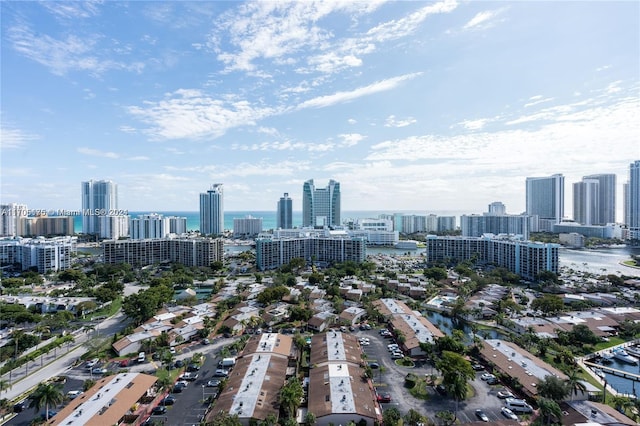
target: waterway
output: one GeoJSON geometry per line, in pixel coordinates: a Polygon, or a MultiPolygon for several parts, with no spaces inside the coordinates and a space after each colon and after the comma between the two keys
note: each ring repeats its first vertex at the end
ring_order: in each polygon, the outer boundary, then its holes
{"type": "MultiPolygon", "coordinates": [[[[619,393],[631,395],[636,395],[636,397],[640,397],[640,382],[635,382],[631,380],[611,374],[605,372],[606,380],[609,385],[619,393]]],[[[640,362],[637,366],[622,362],[614,358],[610,364],[606,364],[606,366],[634,374],[640,375],[640,362]]]]}

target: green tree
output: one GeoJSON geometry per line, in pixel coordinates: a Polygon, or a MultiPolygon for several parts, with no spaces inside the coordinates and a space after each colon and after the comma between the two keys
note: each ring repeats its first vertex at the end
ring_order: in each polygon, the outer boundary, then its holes
{"type": "Polygon", "coordinates": [[[45,410],[45,420],[48,421],[50,408],[54,408],[65,400],[62,391],[62,385],[57,383],[41,383],[29,397],[30,402],[29,404],[29,408],[34,408],[36,412],[40,411],[43,407],[45,410]]]}
{"type": "Polygon", "coordinates": [[[568,396],[571,391],[565,382],[565,381],[553,375],[548,375],[539,380],[537,386],[538,393],[541,397],[550,399],[556,401],[560,401],[564,399],[568,396]]]}
{"type": "Polygon", "coordinates": [[[584,394],[587,389],[586,385],[583,382],[580,376],[580,370],[577,368],[571,368],[568,373],[566,384],[568,388],[571,395],[571,399],[579,393],[584,394]]]}
{"type": "Polygon", "coordinates": [[[307,426],[311,426],[315,425],[316,421],[316,417],[313,412],[308,411],[305,416],[304,419],[304,424],[307,426]]]}
{"type": "Polygon", "coordinates": [[[85,379],[83,383],[83,391],[86,391],[90,389],[95,385],[96,381],[91,379],[85,379]]]}
{"type": "Polygon", "coordinates": [[[301,405],[301,400],[304,395],[304,391],[301,382],[295,377],[291,377],[280,390],[279,399],[280,403],[283,407],[289,418],[295,418],[296,409],[301,405]]]}
{"type": "Polygon", "coordinates": [[[468,386],[467,382],[475,378],[475,372],[472,367],[470,362],[461,354],[447,351],[444,351],[435,366],[437,370],[441,372],[443,379],[442,383],[449,394],[454,397],[456,404],[456,413],[459,401],[466,398],[468,386]]]}
{"type": "Polygon", "coordinates": [[[212,417],[208,421],[203,424],[206,426],[243,426],[239,419],[238,415],[234,414],[232,415],[227,412],[220,410],[212,417]]]}
{"type": "Polygon", "coordinates": [[[448,275],[446,269],[442,267],[438,267],[434,266],[426,269],[424,269],[423,274],[427,279],[432,279],[436,281],[438,281],[446,279],[448,275]]]}
{"type": "Polygon", "coordinates": [[[383,424],[386,426],[397,426],[400,424],[402,417],[400,411],[396,407],[392,407],[384,410],[383,415],[383,424]]]}
{"type": "Polygon", "coordinates": [[[418,424],[422,424],[426,423],[426,417],[417,411],[413,409],[410,409],[404,417],[404,424],[408,425],[409,426],[417,426],[418,424]]]}
{"type": "Polygon", "coordinates": [[[531,302],[531,309],[540,311],[548,315],[552,315],[563,311],[564,307],[563,299],[559,296],[555,295],[548,294],[536,299],[531,302]]]}
{"type": "Polygon", "coordinates": [[[562,418],[562,411],[558,403],[552,399],[546,398],[539,398],[538,403],[543,420],[547,425],[551,424],[553,418],[560,419],[562,418]]]}

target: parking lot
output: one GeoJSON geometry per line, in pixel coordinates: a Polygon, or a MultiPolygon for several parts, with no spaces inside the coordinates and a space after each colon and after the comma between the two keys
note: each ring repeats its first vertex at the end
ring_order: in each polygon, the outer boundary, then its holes
{"type": "MultiPolygon", "coordinates": [[[[452,412],[456,409],[455,402],[452,398],[441,395],[433,388],[428,388],[429,396],[428,400],[421,400],[412,396],[404,385],[406,374],[412,373],[422,377],[433,374],[438,375],[438,371],[428,364],[419,362],[415,367],[405,367],[397,365],[386,345],[394,343],[393,339],[381,336],[378,328],[370,330],[357,330],[353,333],[360,338],[365,337],[369,339],[369,344],[362,346],[368,363],[377,363],[381,368],[373,369],[373,382],[379,394],[387,393],[391,395],[391,402],[381,404],[383,409],[395,406],[403,414],[412,409],[425,414],[433,419],[438,412],[447,410],[452,412]]],[[[497,393],[505,388],[500,385],[490,385],[480,379],[483,370],[476,373],[476,379],[470,382],[474,390],[474,396],[458,404],[457,416],[462,423],[478,421],[475,413],[476,409],[482,409],[487,416],[490,422],[498,420],[506,420],[502,414],[503,400],[497,397],[497,393]]]]}

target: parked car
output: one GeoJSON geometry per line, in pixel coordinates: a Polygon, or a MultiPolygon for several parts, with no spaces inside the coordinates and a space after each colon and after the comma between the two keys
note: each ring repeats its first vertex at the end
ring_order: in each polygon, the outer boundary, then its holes
{"type": "Polygon", "coordinates": [[[83,393],[82,391],[78,390],[72,390],[68,392],[67,391],[67,396],[69,399],[73,399],[77,397],[78,396],[83,393]]]}
{"type": "Polygon", "coordinates": [[[476,417],[477,417],[484,422],[489,422],[489,418],[488,417],[484,412],[484,411],[480,409],[476,409],[475,412],[476,417]]]}
{"type": "Polygon", "coordinates": [[[186,388],[187,386],[188,388],[188,381],[181,379],[176,382],[176,385],[179,385],[186,388]]]}
{"type": "Polygon", "coordinates": [[[160,353],[156,352],[152,354],[152,360],[156,361],[160,360],[161,356],[160,358],[160,353]]]}
{"type": "Polygon", "coordinates": [[[444,385],[440,384],[435,387],[435,388],[438,393],[443,396],[445,396],[447,395],[447,391],[444,385]]]}
{"type": "Polygon", "coordinates": [[[127,367],[129,364],[130,360],[128,359],[124,359],[119,362],[119,367],[127,367]]]}
{"type": "Polygon", "coordinates": [[[206,384],[207,387],[218,387],[220,385],[221,381],[219,380],[209,380],[206,384]]]}
{"type": "Polygon", "coordinates": [[[167,396],[160,401],[160,405],[166,406],[167,405],[172,405],[176,402],[176,398],[175,398],[171,396],[167,396]]]}
{"type": "Polygon", "coordinates": [[[400,353],[395,352],[397,353],[392,353],[391,355],[391,359],[400,359],[404,358],[404,355],[400,353]]]}
{"type": "Polygon", "coordinates": [[[491,378],[489,378],[486,382],[487,384],[492,385],[496,385],[500,383],[500,381],[495,377],[491,378]]]}
{"type": "Polygon", "coordinates": [[[502,415],[507,418],[510,419],[518,421],[518,417],[513,411],[506,407],[503,407],[501,410],[502,415]]]}
{"type": "Polygon", "coordinates": [[[368,364],[370,368],[375,369],[379,369],[380,367],[380,365],[379,364],[375,362],[372,362],[368,364]]]}
{"type": "Polygon", "coordinates": [[[185,387],[178,384],[176,384],[172,389],[172,393],[179,393],[183,392],[183,391],[185,387]]]}
{"type": "Polygon", "coordinates": [[[216,377],[228,377],[229,372],[228,371],[228,370],[221,369],[217,369],[214,374],[213,376],[216,377]]]}
{"type": "Polygon", "coordinates": [[[495,379],[496,377],[496,376],[490,373],[483,373],[480,377],[482,381],[487,381],[491,379],[495,379]]]}
{"type": "Polygon", "coordinates": [[[200,365],[193,363],[192,363],[188,365],[186,370],[188,371],[186,372],[194,372],[199,371],[200,367],[200,365]]]}
{"type": "Polygon", "coordinates": [[[14,404],[13,408],[13,412],[16,413],[23,412],[26,407],[26,401],[22,401],[15,404],[14,404]]]}
{"type": "Polygon", "coordinates": [[[171,354],[175,354],[176,352],[176,351],[175,347],[170,347],[169,351],[171,354]]]}
{"type": "Polygon", "coordinates": [[[370,341],[367,339],[368,340],[364,340],[360,341],[361,346],[368,346],[370,345],[370,341]]]}
{"type": "Polygon", "coordinates": [[[160,405],[155,407],[152,410],[152,414],[154,415],[158,415],[165,414],[167,410],[165,406],[160,405]]]}
{"type": "Polygon", "coordinates": [[[202,344],[204,345],[208,345],[210,344],[210,340],[207,338],[206,338],[202,340],[202,344]]]}
{"type": "Polygon", "coordinates": [[[197,380],[198,376],[198,373],[192,372],[187,372],[181,375],[181,379],[188,381],[193,381],[197,380]]]}
{"type": "Polygon", "coordinates": [[[179,368],[184,367],[185,364],[183,360],[177,360],[175,363],[176,368],[179,368]]]}
{"type": "Polygon", "coordinates": [[[473,364],[472,366],[473,370],[478,371],[483,371],[484,369],[484,367],[482,365],[478,364],[473,364]]]}
{"type": "Polygon", "coordinates": [[[502,390],[497,393],[497,397],[501,399],[512,398],[514,397],[513,393],[507,390],[502,390]]]}
{"type": "Polygon", "coordinates": [[[92,371],[92,374],[100,375],[108,373],[106,368],[96,367],[98,368],[94,368],[90,371],[92,371]]]}
{"type": "Polygon", "coordinates": [[[384,393],[386,394],[378,394],[377,397],[377,401],[381,403],[390,403],[391,401],[391,395],[388,393],[384,393]]]}

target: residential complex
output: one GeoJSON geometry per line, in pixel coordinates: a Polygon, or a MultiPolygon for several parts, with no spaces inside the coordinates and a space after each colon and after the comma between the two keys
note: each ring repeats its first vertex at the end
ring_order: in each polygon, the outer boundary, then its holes
{"type": "Polygon", "coordinates": [[[175,238],[148,239],[142,240],[111,240],[103,241],[102,245],[104,262],[113,264],[118,263],[128,263],[134,266],[143,266],[166,262],[177,262],[189,266],[209,266],[214,262],[223,260],[223,240],[204,237],[192,238],[180,237],[175,238]]]}
{"type": "Polygon", "coordinates": [[[131,408],[137,403],[141,404],[151,402],[158,396],[154,386],[158,377],[140,373],[119,373],[99,380],[89,389],[72,400],[46,424],[49,425],[73,425],[96,426],[128,424],[139,424],[145,414],[131,408]]]}
{"type": "Polygon", "coordinates": [[[316,417],[316,424],[322,426],[334,425],[361,424],[372,425],[381,420],[382,412],[378,404],[370,382],[364,377],[364,371],[360,365],[361,359],[361,348],[355,335],[334,331],[314,335],[311,339],[311,345],[310,364],[314,366],[309,373],[309,384],[308,411],[313,413],[316,417]]]}
{"type": "Polygon", "coordinates": [[[366,259],[366,246],[364,238],[353,237],[343,234],[332,236],[316,236],[292,238],[268,238],[263,237],[256,240],[256,265],[259,270],[273,269],[288,263],[295,258],[302,258],[309,262],[324,264],[349,261],[362,262],[366,259]]]}
{"type": "Polygon", "coordinates": [[[44,236],[70,236],[75,234],[74,227],[74,221],[72,216],[52,216],[40,215],[42,216],[26,217],[19,217],[19,235],[27,237],[44,236]]]}
{"type": "Polygon", "coordinates": [[[290,198],[288,193],[284,193],[283,197],[280,198],[277,205],[277,223],[276,228],[281,229],[289,229],[293,228],[293,220],[292,199],[290,198]]]}
{"type": "Polygon", "coordinates": [[[217,183],[212,185],[210,189],[205,193],[200,193],[200,233],[203,235],[210,235],[217,236],[222,234],[224,230],[224,198],[223,183],[217,183]]]}
{"type": "Polygon", "coordinates": [[[220,395],[214,407],[207,415],[206,421],[209,421],[221,412],[236,415],[241,424],[245,426],[264,420],[271,415],[277,420],[279,413],[279,393],[287,378],[295,375],[296,353],[291,336],[274,333],[266,333],[252,336],[247,343],[244,350],[236,360],[235,365],[227,380],[226,386],[220,395]]]}
{"type": "Polygon", "coordinates": [[[27,270],[33,267],[37,268],[38,272],[43,274],[52,271],[59,271],[69,269],[71,266],[72,254],[76,252],[77,237],[66,236],[68,237],[57,237],[48,239],[40,237],[38,238],[10,238],[0,239],[0,263],[4,265],[19,264],[23,270],[27,270]]]}
{"type": "Polygon", "coordinates": [[[545,231],[551,231],[551,224],[560,222],[564,216],[564,176],[561,174],[556,174],[546,177],[530,177],[526,178],[526,214],[538,218],[534,220],[534,225],[531,230],[532,232],[545,231]]]}
{"type": "Polygon", "coordinates": [[[140,215],[136,218],[130,218],[129,226],[130,238],[135,240],[142,239],[152,239],[165,238],[172,234],[181,235],[187,232],[187,217],[166,216],[159,214],[153,213],[151,214],[140,215]]]}
{"type": "Polygon", "coordinates": [[[479,215],[461,215],[460,220],[462,237],[479,237],[486,233],[497,234],[504,234],[517,235],[526,240],[529,236],[530,216],[526,215],[487,214],[479,215]]]}
{"type": "Polygon", "coordinates": [[[341,204],[340,183],[331,179],[326,188],[316,188],[312,179],[305,182],[303,186],[303,197],[302,226],[305,227],[329,228],[341,226],[341,204]]]}
{"type": "Polygon", "coordinates": [[[241,218],[233,218],[233,234],[235,238],[252,238],[258,236],[262,232],[263,228],[263,219],[254,217],[250,215],[241,218]]]}
{"type": "Polygon", "coordinates": [[[440,237],[429,235],[426,240],[426,259],[427,263],[454,262],[475,259],[480,262],[489,263],[506,268],[512,272],[521,275],[524,279],[535,280],[541,271],[558,272],[558,255],[559,245],[518,240],[513,238],[501,238],[491,235],[487,235],[483,237],[440,237]]]}

